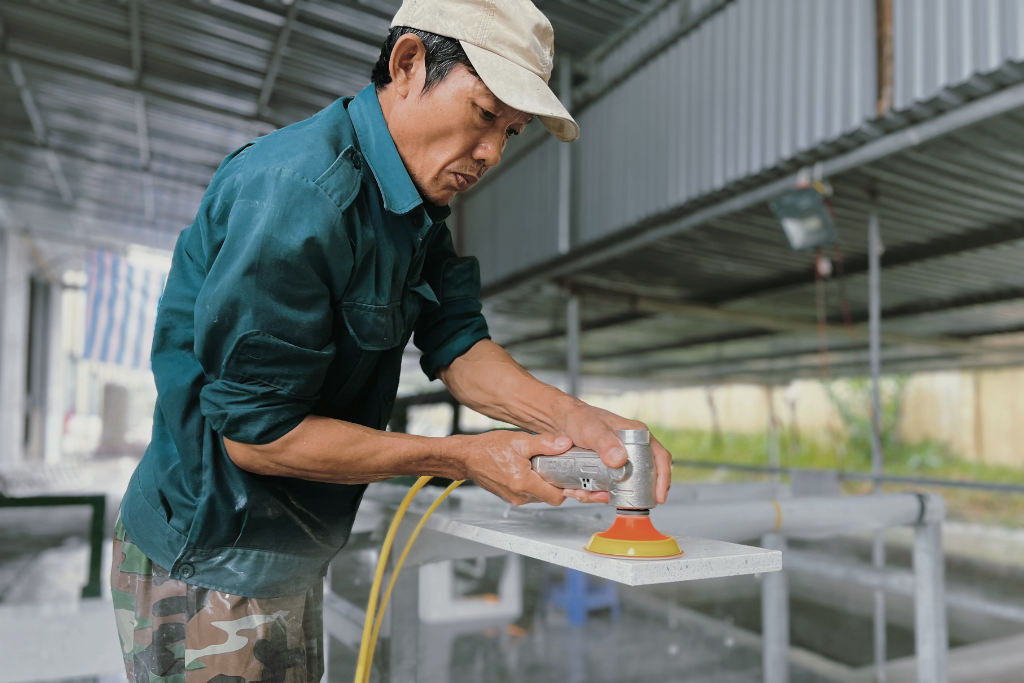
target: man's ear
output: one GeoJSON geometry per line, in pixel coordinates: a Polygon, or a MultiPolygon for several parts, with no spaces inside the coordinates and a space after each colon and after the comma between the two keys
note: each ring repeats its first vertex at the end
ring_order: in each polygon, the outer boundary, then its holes
{"type": "Polygon", "coordinates": [[[392,84],[396,89],[396,96],[404,98],[422,91],[425,81],[425,47],[422,41],[417,35],[407,34],[400,37],[393,48],[389,62],[389,68],[392,84]]]}

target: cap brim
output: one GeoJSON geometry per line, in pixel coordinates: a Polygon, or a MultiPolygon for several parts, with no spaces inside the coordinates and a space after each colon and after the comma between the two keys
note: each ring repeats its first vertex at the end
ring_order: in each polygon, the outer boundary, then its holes
{"type": "Polygon", "coordinates": [[[564,142],[572,142],[579,137],[579,127],[569,113],[541,77],[527,69],[495,53],[464,41],[460,41],[476,72],[495,96],[505,104],[521,111],[535,115],[556,138],[564,142]]]}

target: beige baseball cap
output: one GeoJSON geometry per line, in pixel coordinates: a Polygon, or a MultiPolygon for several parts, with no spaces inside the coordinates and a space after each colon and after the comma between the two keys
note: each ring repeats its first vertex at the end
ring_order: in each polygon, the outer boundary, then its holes
{"type": "Polygon", "coordinates": [[[578,125],[547,85],[552,72],[554,31],[548,19],[528,0],[405,0],[392,21],[392,27],[407,27],[459,40],[476,72],[495,96],[507,105],[536,116],[555,137],[564,142],[571,142],[579,136],[578,125]]]}

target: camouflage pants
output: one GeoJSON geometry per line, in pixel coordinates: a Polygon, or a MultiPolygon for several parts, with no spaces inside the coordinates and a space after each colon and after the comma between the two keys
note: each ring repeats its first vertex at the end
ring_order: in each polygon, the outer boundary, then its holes
{"type": "Polygon", "coordinates": [[[128,683],[319,683],[323,672],[322,589],[320,585],[303,593],[267,599],[248,598],[207,589],[170,578],[167,570],[153,563],[130,541],[119,519],[114,540],[111,584],[116,618],[128,683]]]}

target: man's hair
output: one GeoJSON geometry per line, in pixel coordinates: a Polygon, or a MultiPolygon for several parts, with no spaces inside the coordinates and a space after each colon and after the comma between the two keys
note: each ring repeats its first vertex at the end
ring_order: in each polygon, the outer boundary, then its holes
{"type": "Polygon", "coordinates": [[[383,90],[392,80],[389,69],[390,58],[395,45],[402,36],[409,34],[419,37],[425,47],[425,65],[426,73],[423,92],[427,92],[447,77],[455,66],[461,64],[473,70],[469,59],[458,40],[419,30],[406,27],[392,27],[382,46],[380,55],[372,71],[371,79],[377,91],[383,90]]]}

